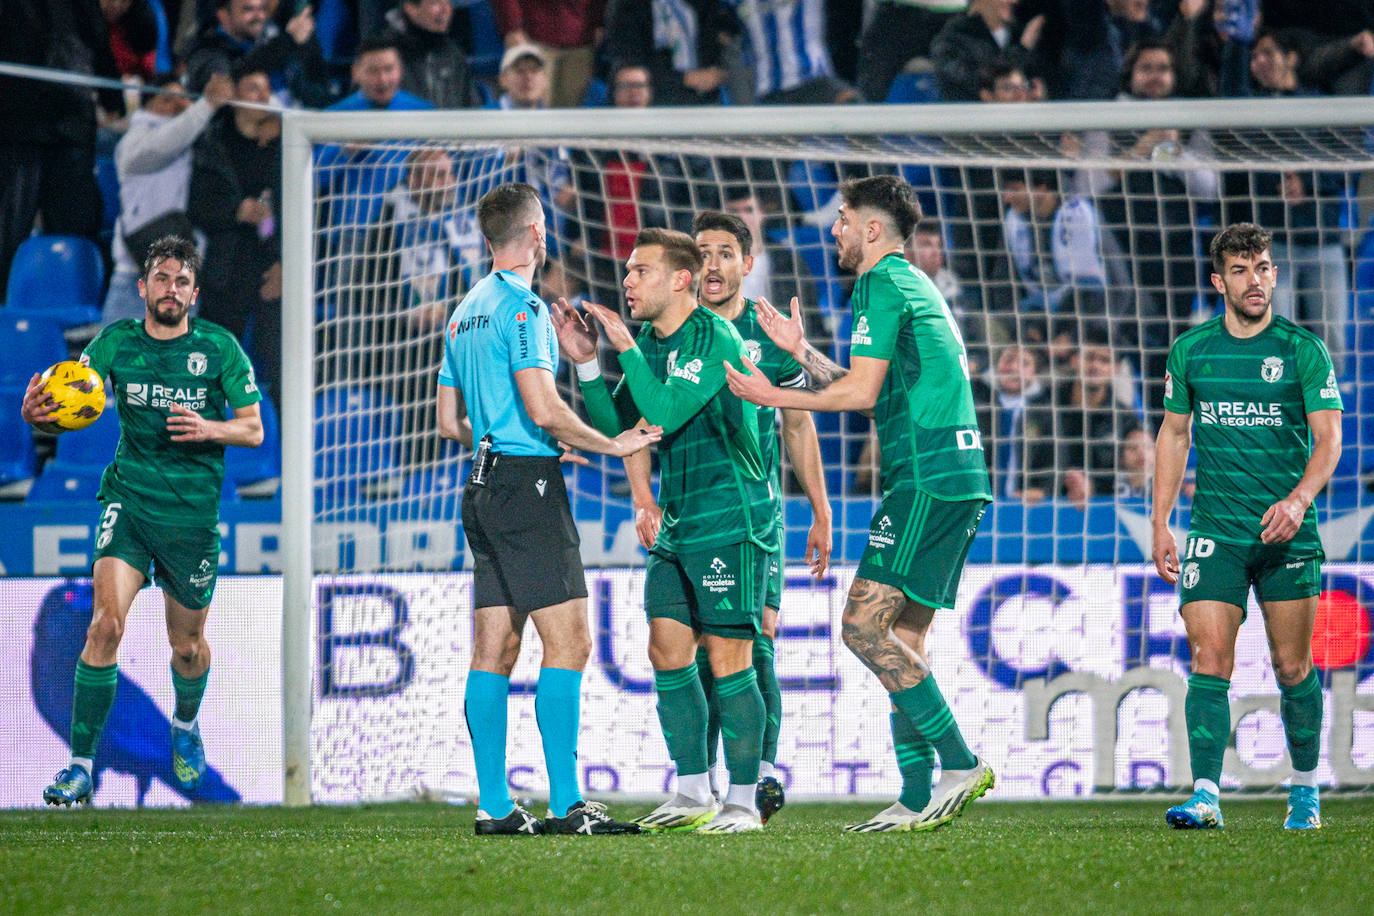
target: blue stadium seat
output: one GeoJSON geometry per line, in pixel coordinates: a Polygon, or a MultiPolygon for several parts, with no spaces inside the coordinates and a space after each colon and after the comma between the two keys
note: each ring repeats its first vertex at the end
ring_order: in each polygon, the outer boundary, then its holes
{"type": "Polygon", "coordinates": [[[70,465],[83,465],[102,469],[113,459],[120,434],[120,426],[116,409],[107,397],[106,408],[99,419],[85,429],[61,434],[57,441],[56,458],[70,465]]]}
{"type": "Polygon", "coordinates": [[[465,5],[469,15],[471,42],[471,52],[468,56],[468,60],[474,74],[480,76],[494,76],[498,74],[500,59],[504,51],[504,44],[497,27],[494,13],[488,0],[459,0],[455,5],[465,5]]]}
{"type": "Polygon", "coordinates": [[[423,469],[407,476],[402,486],[400,497],[401,504],[414,509],[408,518],[456,520],[460,518],[461,491],[470,468],[470,461],[451,458],[440,462],[438,466],[423,469]]]}
{"type": "Polygon", "coordinates": [[[67,462],[59,458],[47,462],[25,499],[29,502],[65,502],[87,504],[96,499],[104,466],[67,462]]]}
{"type": "Polygon", "coordinates": [[[940,96],[934,71],[923,72],[905,72],[896,77],[891,85],[885,102],[889,104],[915,104],[939,102],[940,96]]]}
{"type": "Polygon", "coordinates": [[[5,384],[0,387],[0,491],[33,479],[37,465],[34,443],[30,427],[22,419],[19,411],[26,385],[5,384]]]}
{"type": "Polygon", "coordinates": [[[228,447],[225,454],[225,474],[227,486],[238,495],[249,498],[267,498],[275,495],[280,485],[281,471],[281,442],[279,416],[271,399],[264,394],[259,404],[264,436],[262,444],[256,449],[228,447]]]}
{"type": "Polygon", "coordinates": [[[54,320],[40,317],[16,316],[0,309],[0,337],[7,351],[7,358],[0,365],[0,385],[25,387],[33,373],[41,372],[54,363],[66,359],[69,354],[60,328],[54,320]]]}
{"type": "Polygon", "coordinates": [[[19,246],[12,263],[6,289],[6,308],[9,315],[39,315],[53,319],[66,329],[96,322],[100,319],[105,277],[103,260],[99,248],[89,239],[72,236],[41,235],[28,238],[19,246]]]}
{"type": "Polygon", "coordinates": [[[101,234],[103,240],[113,239],[114,226],[120,211],[120,184],[114,159],[110,156],[100,156],[95,163],[95,176],[100,193],[103,207],[101,234]]]}
{"type": "Polygon", "coordinates": [[[353,5],[345,0],[320,0],[315,5],[314,13],[315,23],[315,34],[319,42],[326,62],[330,64],[345,64],[351,61],[358,42],[358,28],[353,5]]]}
{"type": "Polygon", "coordinates": [[[593,77],[588,86],[581,103],[582,107],[590,108],[599,107],[605,107],[611,104],[611,94],[610,89],[606,82],[599,78],[593,77]]]}
{"type": "Polygon", "coordinates": [[[324,500],[325,507],[332,508],[357,502],[360,495],[371,489],[399,483],[395,457],[394,423],[396,414],[393,404],[386,396],[366,388],[336,388],[319,393],[315,403],[315,463],[314,470],[316,497],[324,500]]]}
{"type": "Polygon", "coordinates": [[[801,211],[813,211],[827,204],[838,190],[839,183],[834,167],[829,164],[803,160],[792,162],[788,169],[787,182],[793,198],[801,211]]]}
{"type": "Polygon", "coordinates": [[[846,305],[832,246],[827,245],[828,237],[820,228],[810,225],[801,225],[785,229],[771,230],[768,234],[771,242],[787,246],[800,255],[816,283],[818,299],[815,305],[820,314],[829,322],[838,321],[846,305]]]}

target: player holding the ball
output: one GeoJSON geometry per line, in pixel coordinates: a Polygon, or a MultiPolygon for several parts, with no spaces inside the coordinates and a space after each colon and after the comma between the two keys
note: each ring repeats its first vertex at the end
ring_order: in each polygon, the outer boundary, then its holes
{"type": "MultiPolygon", "coordinates": [[[[145,259],[138,288],[147,305],[144,319],[122,319],[104,328],[85,349],[80,361],[105,381],[105,394],[117,408],[122,431],[114,459],[102,476],[93,569],[94,612],[76,669],[70,737],[71,761],[42,793],[47,804],[89,803],[92,792],[93,759],[115,695],[118,650],[128,612],[139,590],[154,579],[164,592],[175,701],[171,735],[172,773],[184,791],[195,791],[206,768],[197,715],[208,678],[210,654],[204,631],[219,564],[218,516],[226,446],[257,447],[264,439],[252,366],[237,340],[225,328],[188,316],[196,297],[201,258],[191,242],[171,235],[154,242],[145,259]]],[[[63,394],[55,370],[49,379],[34,375],[21,405],[24,420],[41,429],[64,431],[73,427],[53,393],[63,394]]]]}

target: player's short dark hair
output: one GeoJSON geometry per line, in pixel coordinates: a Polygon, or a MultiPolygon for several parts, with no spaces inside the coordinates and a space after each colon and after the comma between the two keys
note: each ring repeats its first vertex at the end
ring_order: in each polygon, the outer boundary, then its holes
{"type": "Polygon", "coordinates": [[[1015,73],[1024,74],[1024,69],[1004,57],[999,56],[980,67],[978,73],[979,89],[992,94],[995,90],[997,81],[1008,77],[1015,73]]]}
{"type": "Polygon", "coordinates": [[[879,175],[849,180],[842,183],[839,190],[843,200],[852,209],[868,208],[879,211],[890,218],[900,239],[907,239],[923,214],[910,185],[904,180],[894,175],[879,175]]]}
{"type": "Polygon", "coordinates": [[[354,60],[359,60],[367,54],[385,50],[393,50],[400,58],[400,48],[396,35],[386,32],[381,33],[361,40],[355,49],[354,60]]]}
{"type": "Polygon", "coordinates": [[[1257,224],[1245,222],[1229,225],[1213,238],[1209,247],[1209,254],[1212,260],[1213,271],[1218,274],[1223,273],[1227,256],[1256,257],[1271,248],[1272,235],[1257,224]]]}
{"type": "Polygon", "coordinates": [[[721,231],[729,233],[735,237],[742,255],[747,256],[751,253],[752,233],[744,221],[735,215],[713,210],[704,210],[694,218],[691,227],[691,235],[695,237],[705,231],[721,231]]]}
{"type": "Polygon", "coordinates": [[[541,205],[536,190],[528,184],[515,182],[500,184],[488,192],[479,200],[477,212],[479,227],[484,237],[493,249],[498,249],[517,239],[528,224],[534,221],[541,205]]]}
{"type": "Polygon", "coordinates": [[[694,295],[703,267],[703,258],[693,236],[679,231],[654,227],[641,229],[635,237],[635,248],[650,245],[662,247],[664,259],[671,271],[686,270],[692,275],[690,287],[694,295]]]}
{"type": "Polygon", "coordinates": [[[168,259],[174,259],[180,262],[183,267],[190,270],[193,278],[199,278],[202,266],[202,258],[193,241],[174,235],[167,235],[156,240],[149,247],[144,257],[142,267],[142,276],[146,279],[157,265],[168,259]]]}

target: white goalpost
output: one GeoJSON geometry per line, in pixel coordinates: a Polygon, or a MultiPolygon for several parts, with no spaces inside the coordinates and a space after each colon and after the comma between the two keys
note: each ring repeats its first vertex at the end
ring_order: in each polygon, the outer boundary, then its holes
{"type": "MultiPolygon", "coordinates": [[[[1044,104],[432,112],[288,112],[283,116],[282,617],[283,801],[290,804],[474,792],[460,700],[470,631],[470,580],[457,510],[466,457],[439,441],[432,422],[435,361],[450,311],[489,265],[474,219],[476,200],[501,180],[529,180],[544,197],[552,244],[543,293],[619,305],[617,270],[638,227],[686,228],[701,209],[757,210],[770,297],[799,295],[813,339],[847,361],[848,287],[828,234],[842,180],[895,171],[916,188],[972,362],[998,498],[981,531],[955,611],[936,622],[937,672],[972,743],[1000,752],[1008,795],[1029,797],[1178,784],[1186,774],[1186,742],[1179,739],[1187,649],[1169,591],[1148,568],[1148,484],[1167,344],[1182,330],[1217,313],[1204,246],[1226,222],[1279,215],[1276,261],[1293,276],[1276,303],[1323,337],[1338,364],[1347,414],[1346,455],[1319,507],[1329,562],[1319,658],[1331,718],[1322,778],[1344,787],[1374,779],[1374,650],[1369,647],[1374,578],[1364,579],[1363,527],[1374,514],[1366,484],[1365,387],[1374,380],[1373,253],[1366,262],[1359,202],[1374,193],[1374,98],[1044,104]],[[996,406],[1027,404],[1014,420],[996,406]]],[[[881,693],[830,631],[863,546],[877,490],[867,420],[817,418],[835,517],[835,575],[820,585],[789,576],[778,659],[787,699],[782,758],[800,795],[881,794],[896,782],[881,693]]],[[[583,703],[583,778],[594,793],[657,792],[671,771],[654,718],[637,593],[641,560],[618,461],[569,471],[569,489],[588,567],[595,650],[583,703]]],[[[1248,626],[1238,655],[1236,737],[1227,757],[1227,778],[1242,786],[1271,786],[1286,777],[1286,756],[1262,634],[1248,626]]],[[[527,699],[512,702],[511,778],[518,791],[540,792],[537,737],[527,699]]],[[[795,484],[787,489],[787,560],[796,563],[811,519],[795,484]]],[[[515,681],[534,669],[538,650],[527,645],[515,681]]]]}

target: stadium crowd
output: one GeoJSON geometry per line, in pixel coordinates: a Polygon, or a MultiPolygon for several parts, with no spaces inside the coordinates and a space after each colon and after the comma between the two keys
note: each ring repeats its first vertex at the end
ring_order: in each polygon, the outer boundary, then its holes
{"type": "MultiPolygon", "coordinates": [[[[194,231],[207,256],[198,313],[242,337],[270,397],[280,400],[281,226],[280,118],[268,108],[235,107],[231,101],[352,111],[961,101],[1013,106],[1026,101],[1366,95],[1374,84],[1374,1],[1359,0],[580,0],[19,0],[0,37],[0,60],[125,80],[154,94],[0,77],[0,277],[32,232],[86,237],[100,245],[109,270],[103,321],[142,313],[136,283],[142,250],[163,233],[194,231]]],[[[1322,334],[1341,378],[1350,377],[1352,256],[1364,250],[1374,173],[1271,171],[929,168],[901,166],[928,211],[908,246],[908,258],[937,280],[967,340],[996,495],[1029,503],[1059,496],[1081,505],[1095,495],[1145,495],[1168,340],[1215,306],[1202,256],[1211,228],[1250,218],[1275,231],[1276,309],[1322,334]]],[[[641,227],[687,228],[697,209],[720,206],[746,220],[760,250],[745,293],[783,304],[798,296],[812,338],[845,355],[848,288],[822,233],[844,164],[521,147],[474,155],[440,149],[342,146],[317,149],[321,229],[338,289],[327,349],[368,354],[324,369],[387,378],[386,396],[418,408],[404,412],[413,462],[431,459],[439,445],[426,396],[441,343],[434,332],[482,269],[484,250],[471,211],[479,194],[500,180],[524,180],[538,188],[551,223],[544,293],[615,303],[620,266],[641,227]],[[459,194],[458,172],[491,174],[459,194]]],[[[1064,134],[1056,151],[1067,160],[1113,156],[1167,162],[1209,159],[1216,141],[1207,130],[1064,134]]],[[[868,430],[847,417],[837,439],[855,493],[874,487],[868,430]]]]}

